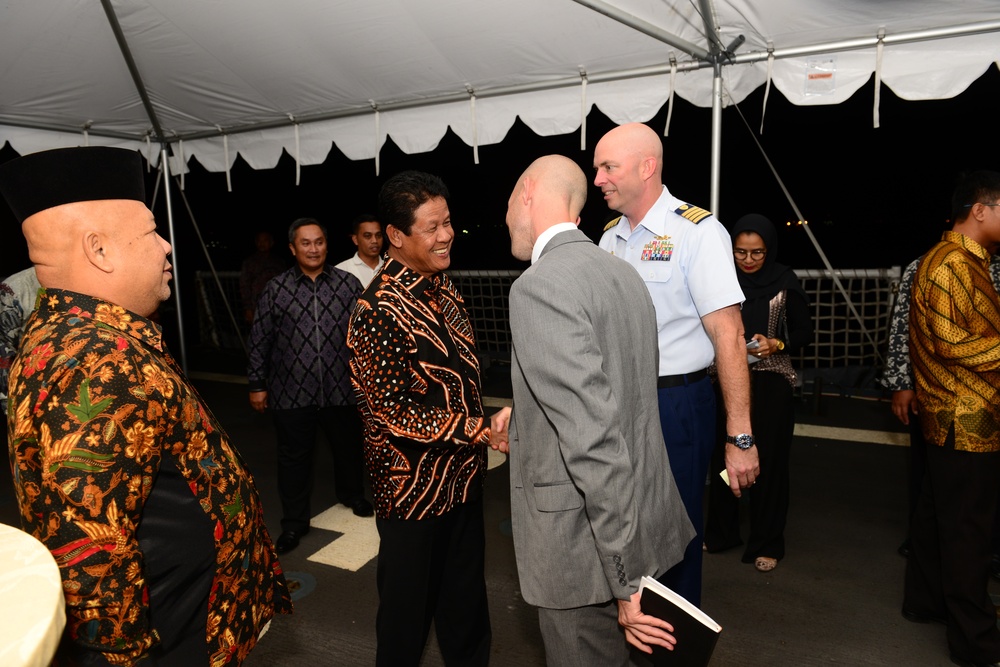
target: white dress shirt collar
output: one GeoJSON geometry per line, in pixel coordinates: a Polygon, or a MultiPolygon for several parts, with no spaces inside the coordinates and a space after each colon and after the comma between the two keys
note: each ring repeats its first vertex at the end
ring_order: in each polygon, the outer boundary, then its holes
{"type": "Polygon", "coordinates": [[[572,230],[577,228],[576,223],[568,222],[562,222],[554,225],[543,231],[537,238],[533,247],[531,258],[531,264],[537,262],[548,241],[561,232],[572,230]]]}

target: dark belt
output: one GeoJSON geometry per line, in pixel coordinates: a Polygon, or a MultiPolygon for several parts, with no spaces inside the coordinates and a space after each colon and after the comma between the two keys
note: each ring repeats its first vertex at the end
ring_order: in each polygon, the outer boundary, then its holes
{"type": "Polygon", "coordinates": [[[664,376],[658,377],[657,384],[657,389],[669,388],[687,385],[701,380],[707,377],[707,369],[700,370],[685,374],[664,376]]]}

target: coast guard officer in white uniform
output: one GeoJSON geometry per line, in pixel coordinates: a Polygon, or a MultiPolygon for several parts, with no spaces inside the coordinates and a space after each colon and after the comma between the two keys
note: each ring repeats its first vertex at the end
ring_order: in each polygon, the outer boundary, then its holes
{"type": "Polygon", "coordinates": [[[751,485],[760,471],[749,415],[750,395],[746,345],[740,311],[744,297],[736,277],[730,235],[710,213],[674,198],[662,183],[662,145],[658,135],[647,126],[635,122],[612,129],[598,143],[594,155],[595,180],[610,208],[624,214],[607,226],[598,246],[628,261],[638,271],[650,293],[656,312],[659,355],[658,395],[661,426],[675,480],[698,535],[688,546],[683,560],[659,579],[696,605],[700,605],[704,488],[715,437],[716,398],[706,369],[715,359],[727,414],[726,468],[734,495],[751,485]]]}

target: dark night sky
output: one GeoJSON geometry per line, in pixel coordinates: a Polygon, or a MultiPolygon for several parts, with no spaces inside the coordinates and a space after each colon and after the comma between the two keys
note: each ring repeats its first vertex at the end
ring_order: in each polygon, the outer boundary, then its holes
{"type": "MultiPolygon", "coordinates": [[[[844,104],[797,108],[775,91],[769,98],[762,142],[835,268],[872,268],[906,264],[934,242],[946,224],[949,193],[959,170],[979,168],[1000,169],[1000,153],[993,133],[1000,100],[1000,72],[993,66],[964,93],[953,100],[905,102],[883,86],[880,129],[872,129],[873,90],[871,81],[844,104]]],[[[226,193],[225,174],[207,172],[195,163],[186,178],[185,192],[219,269],[235,269],[250,250],[255,229],[270,229],[280,240],[292,219],[306,215],[320,218],[331,230],[331,259],[338,260],[354,252],[346,228],[353,216],[373,209],[377,191],[386,178],[403,169],[414,168],[439,174],[451,188],[453,222],[461,232],[453,252],[453,268],[510,268],[524,266],[511,259],[504,219],[507,198],[520,172],[537,156],[557,152],[575,159],[590,176],[593,146],[613,124],[596,108],[588,119],[587,152],[579,149],[579,133],[540,138],[518,121],[501,144],[479,147],[480,165],[473,165],[472,150],[449,131],[435,152],[406,156],[390,140],[381,152],[381,177],[374,176],[374,160],[348,161],[335,146],[325,164],[302,168],[301,186],[294,186],[294,162],[286,153],[274,170],[253,171],[239,158],[232,173],[233,193],[226,193]]],[[[729,224],[746,212],[761,212],[780,223],[795,217],[735,109],[724,110],[720,219],[729,224]]],[[[709,200],[711,112],[676,98],[670,136],[665,139],[665,182],[676,196],[707,208],[709,200]]],[[[207,267],[182,202],[175,200],[174,208],[182,286],[192,270],[207,267]]],[[[781,260],[797,268],[819,268],[822,263],[801,229],[781,228],[781,260]]],[[[0,247],[0,276],[28,265],[22,238],[10,233],[0,247]]],[[[595,239],[611,215],[593,187],[581,227],[595,239]]],[[[754,131],[759,127],[763,89],[739,105],[754,131]]],[[[9,211],[0,204],[0,225],[14,230],[9,211]]],[[[648,124],[662,133],[666,106],[648,124]]],[[[155,211],[166,235],[166,211],[161,199],[155,211]]],[[[0,152],[0,163],[16,155],[7,145],[0,152]]]]}

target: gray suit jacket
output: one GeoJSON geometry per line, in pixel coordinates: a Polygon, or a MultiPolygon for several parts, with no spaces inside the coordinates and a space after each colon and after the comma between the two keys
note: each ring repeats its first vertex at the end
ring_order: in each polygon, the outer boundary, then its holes
{"type": "Polygon", "coordinates": [[[510,431],[510,458],[513,537],[523,598],[531,604],[545,608],[564,609],[627,598],[637,590],[641,575],[658,576],[676,563],[695,534],[674,484],[660,428],[656,386],[658,354],[654,308],[642,279],[629,264],[600,250],[579,229],[557,234],[546,246],[539,260],[514,281],[510,295],[510,314],[513,337],[512,376],[514,403],[510,431]]]}

